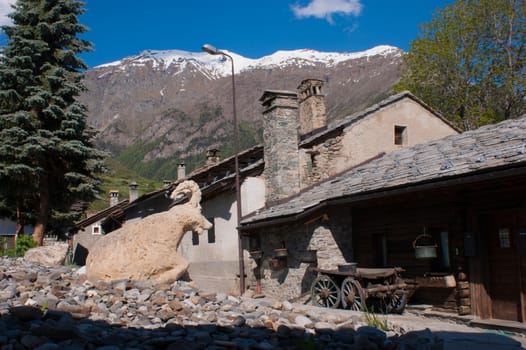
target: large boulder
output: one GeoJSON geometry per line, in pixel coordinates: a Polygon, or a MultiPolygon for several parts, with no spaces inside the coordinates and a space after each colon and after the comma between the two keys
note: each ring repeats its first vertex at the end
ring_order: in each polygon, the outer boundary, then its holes
{"type": "Polygon", "coordinates": [[[68,247],[68,243],[56,243],[49,245],[41,246],[29,249],[24,255],[24,259],[32,262],[39,263],[46,266],[50,266],[63,265],[65,261],[68,247]]]}

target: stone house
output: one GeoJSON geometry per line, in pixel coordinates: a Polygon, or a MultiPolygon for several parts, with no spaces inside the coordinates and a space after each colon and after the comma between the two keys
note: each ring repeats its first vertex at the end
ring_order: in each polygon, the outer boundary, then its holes
{"type": "Polygon", "coordinates": [[[298,87],[298,92],[267,90],[260,99],[263,107],[265,162],[265,176],[268,188],[272,188],[267,197],[267,205],[297,193],[310,186],[340,173],[356,165],[385,153],[458,133],[457,129],[428,106],[409,92],[403,92],[392,96],[364,110],[344,118],[338,122],[328,125],[324,97],[322,91],[323,81],[314,79],[305,79],[298,87]]]}
{"type": "Polygon", "coordinates": [[[257,266],[248,271],[252,289],[260,286],[264,294],[290,299],[309,294],[312,282],[316,276],[310,266],[333,270],[338,264],[354,262],[363,267],[378,267],[399,266],[404,268],[406,280],[416,286],[412,300],[430,305],[443,311],[522,322],[526,321],[526,304],[523,297],[526,286],[524,275],[526,267],[526,215],[524,195],[526,188],[526,116],[516,119],[394,151],[359,164],[348,170],[324,180],[243,219],[240,229],[249,240],[247,249],[258,252],[257,266]],[[419,244],[414,244],[423,233],[430,237],[436,255],[424,259],[416,253],[419,244]]]}
{"type": "MultiPolygon", "coordinates": [[[[198,169],[190,174],[187,178],[197,182],[202,192],[201,206],[203,214],[214,227],[201,235],[193,233],[184,236],[179,248],[179,252],[189,263],[189,276],[201,289],[235,294],[239,292],[239,279],[240,263],[249,262],[247,251],[240,260],[238,232],[236,228],[238,221],[237,215],[235,185],[234,156],[223,160],[216,158],[214,163],[209,162],[204,168],[198,169]]],[[[263,170],[263,147],[257,146],[238,153],[240,175],[241,205],[242,216],[247,215],[264,206],[265,192],[265,184],[261,174],[263,170]]]]}

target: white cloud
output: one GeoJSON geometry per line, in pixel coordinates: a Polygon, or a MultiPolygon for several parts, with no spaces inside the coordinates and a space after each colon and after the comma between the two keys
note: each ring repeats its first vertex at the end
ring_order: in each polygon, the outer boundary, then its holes
{"type": "Polygon", "coordinates": [[[312,0],[306,6],[294,5],[291,6],[292,10],[297,18],[304,18],[308,17],[323,18],[333,24],[332,15],[337,14],[360,16],[362,8],[361,0],[312,0]]]}
{"type": "Polygon", "coordinates": [[[6,15],[9,13],[13,12],[12,6],[10,5],[15,3],[15,0],[0,0],[0,25],[10,25],[11,23],[11,19],[6,15]]]}

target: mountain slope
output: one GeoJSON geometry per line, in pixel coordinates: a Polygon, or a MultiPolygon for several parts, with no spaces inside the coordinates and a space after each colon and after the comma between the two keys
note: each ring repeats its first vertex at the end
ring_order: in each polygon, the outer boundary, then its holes
{"type": "MultiPolygon", "coordinates": [[[[163,51],[148,50],[137,55],[93,68],[86,73],[85,81],[88,91],[80,98],[89,108],[89,124],[101,131],[97,141],[101,148],[111,151],[125,163],[146,176],[157,178],[173,178],[176,171],[175,163],[184,160],[191,169],[203,160],[206,149],[213,147],[221,149],[223,158],[231,152],[232,114],[231,61],[221,56],[175,50],[163,51]]],[[[251,59],[227,52],[235,58],[237,114],[242,128],[242,148],[261,141],[261,108],[258,100],[265,89],[295,90],[298,84],[305,78],[315,78],[325,80],[324,90],[330,121],[338,120],[351,113],[362,109],[390,93],[392,86],[399,80],[402,50],[389,46],[379,46],[367,51],[356,53],[327,53],[310,50],[281,51],[258,59],[251,59]]]]}

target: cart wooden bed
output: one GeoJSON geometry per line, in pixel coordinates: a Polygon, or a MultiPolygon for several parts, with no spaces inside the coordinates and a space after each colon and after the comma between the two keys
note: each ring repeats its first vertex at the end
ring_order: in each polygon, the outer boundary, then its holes
{"type": "Polygon", "coordinates": [[[407,285],[399,274],[405,270],[399,267],[387,268],[356,268],[350,271],[330,270],[312,267],[312,271],[316,271],[318,274],[311,287],[311,296],[313,304],[321,307],[332,308],[336,308],[341,307],[358,311],[366,311],[367,298],[375,298],[381,302],[387,312],[396,313],[402,313],[407,303],[408,295],[406,290],[407,285]]]}

